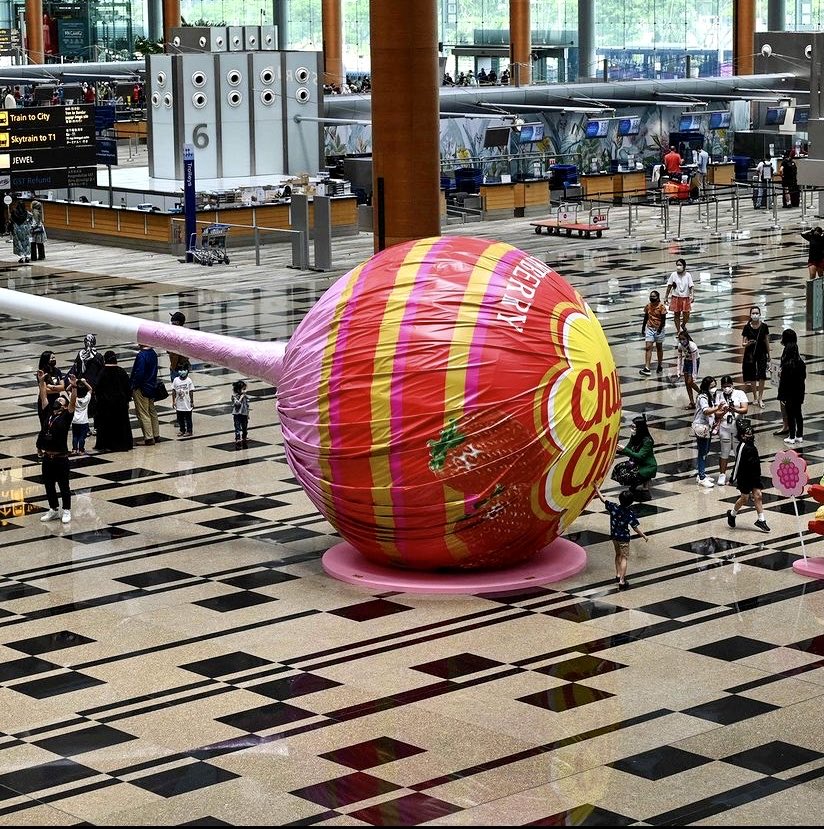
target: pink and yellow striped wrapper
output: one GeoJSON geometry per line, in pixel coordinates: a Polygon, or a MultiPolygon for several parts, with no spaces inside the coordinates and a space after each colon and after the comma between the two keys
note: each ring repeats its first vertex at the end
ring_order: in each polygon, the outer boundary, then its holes
{"type": "Polygon", "coordinates": [[[346,540],[372,561],[419,569],[499,567],[529,558],[566,528],[582,510],[608,470],[616,446],[621,405],[616,368],[601,327],[581,296],[546,264],[509,245],[477,238],[423,239],[384,250],[340,279],[310,311],[287,345],[278,390],[278,406],[289,465],[315,505],[346,540]]]}

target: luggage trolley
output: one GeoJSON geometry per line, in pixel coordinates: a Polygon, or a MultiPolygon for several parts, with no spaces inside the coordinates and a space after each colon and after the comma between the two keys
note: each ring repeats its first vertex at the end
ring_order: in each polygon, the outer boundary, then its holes
{"type": "Polygon", "coordinates": [[[556,212],[552,213],[548,219],[534,221],[529,224],[535,228],[535,234],[540,234],[545,230],[548,235],[556,234],[560,236],[564,233],[569,236],[576,232],[579,237],[583,236],[590,238],[594,235],[600,239],[604,230],[609,229],[608,217],[610,208],[592,203],[585,204],[561,203],[556,212]]]}
{"type": "Polygon", "coordinates": [[[197,244],[197,233],[191,234],[189,250],[187,252],[191,254],[194,261],[200,264],[211,266],[216,263],[221,264],[228,264],[230,260],[226,248],[226,238],[230,225],[215,223],[202,227],[200,244],[197,244]]]}

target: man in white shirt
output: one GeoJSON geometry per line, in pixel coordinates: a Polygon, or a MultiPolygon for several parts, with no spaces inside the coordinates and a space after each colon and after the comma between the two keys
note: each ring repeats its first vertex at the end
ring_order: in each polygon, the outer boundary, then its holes
{"type": "Polygon", "coordinates": [[[708,169],[709,159],[710,157],[706,149],[702,148],[697,152],[697,170],[700,180],[700,186],[702,193],[706,193],[706,177],[708,169]]]}
{"type": "Polygon", "coordinates": [[[4,107],[6,110],[13,109],[17,107],[17,103],[11,89],[7,89],[7,91],[4,100],[4,107]]]}
{"type": "Polygon", "coordinates": [[[757,209],[768,207],[772,183],[773,168],[771,162],[770,157],[766,156],[757,166],[757,193],[755,207],[757,209]]]}

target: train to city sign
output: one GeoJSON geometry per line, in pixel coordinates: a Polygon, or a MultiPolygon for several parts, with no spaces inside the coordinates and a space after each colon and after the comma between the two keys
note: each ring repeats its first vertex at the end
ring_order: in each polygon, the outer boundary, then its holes
{"type": "Polygon", "coordinates": [[[28,107],[8,110],[0,110],[0,128],[8,128],[15,132],[24,132],[41,130],[46,127],[61,127],[81,125],[93,125],[95,120],[95,108],[94,104],[82,105],[53,106],[32,108],[28,107]]]}

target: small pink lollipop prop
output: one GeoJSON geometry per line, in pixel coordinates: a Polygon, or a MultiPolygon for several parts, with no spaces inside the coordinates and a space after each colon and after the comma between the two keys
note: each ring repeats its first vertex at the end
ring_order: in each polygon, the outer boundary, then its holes
{"type": "Polygon", "coordinates": [[[784,497],[791,497],[793,504],[798,529],[802,552],[805,561],[807,559],[796,499],[804,493],[808,480],[807,465],[805,459],[793,450],[780,450],[776,454],[770,466],[773,487],[784,497]]]}

